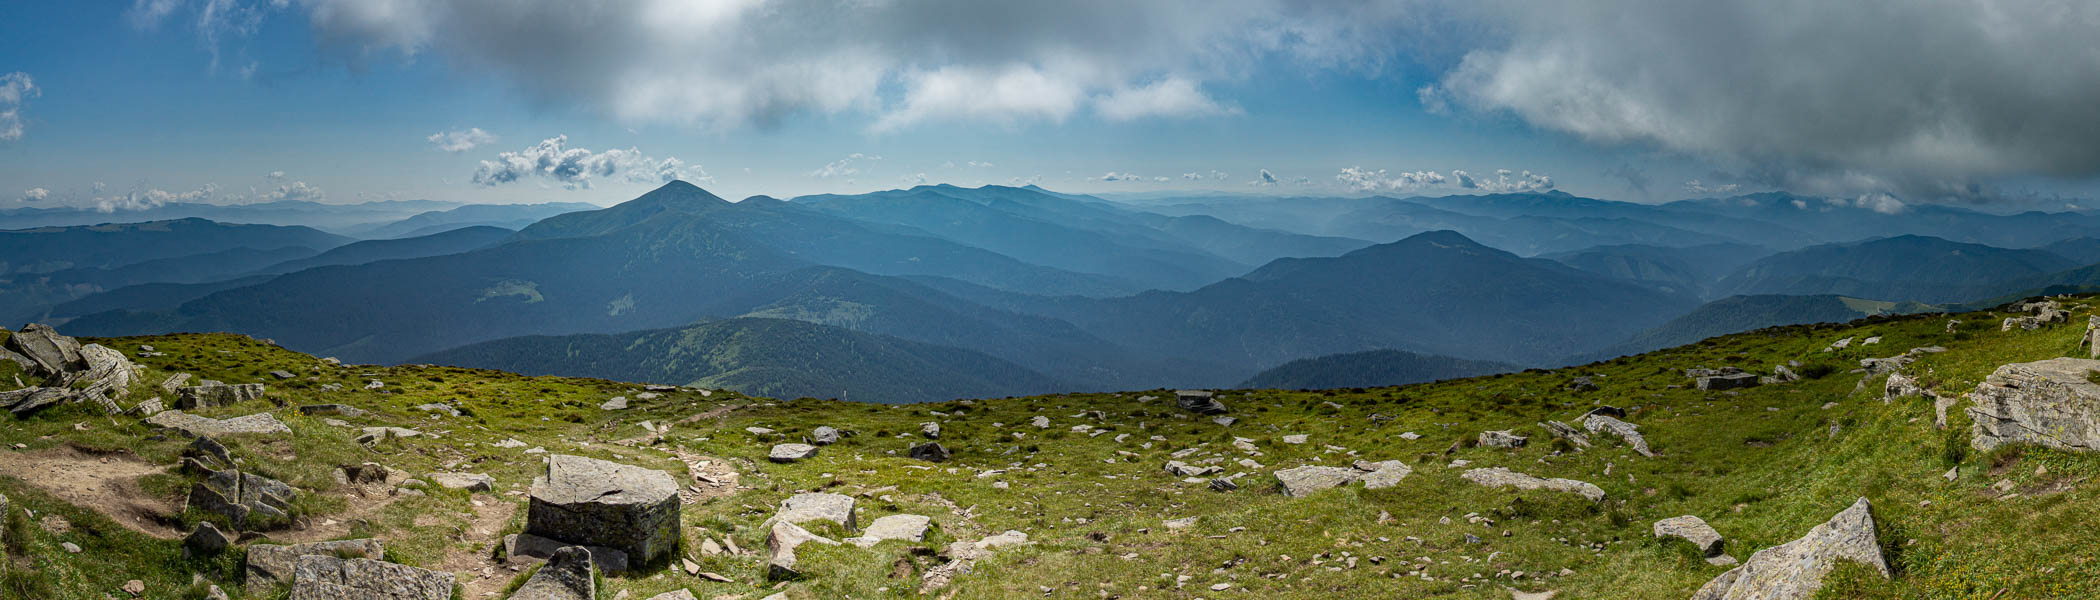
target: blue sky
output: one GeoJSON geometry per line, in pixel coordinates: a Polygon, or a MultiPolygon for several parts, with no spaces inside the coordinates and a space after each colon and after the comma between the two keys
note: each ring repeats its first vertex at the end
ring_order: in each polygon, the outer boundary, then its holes
{"type": "Polygon", "coordinates": [[[1884,1],[1827,9],[1816,3],[1506,3],[1229,1],[1016,3],[950,2],[541,2],[537,0],[140,0],[136,2],[8,3],[0,9],[0,163],[0,207],[305,198],[333,202],[417,198],[474,202],[619,201],[678,176],[730,197],[864,191],[929,183],[1038,185],[1083,193],[1207,190],[1276,194],[1436,194],[1545,189],[1649,202],[1775,189],[1811,194],[2056,209],[2093,195],[2100,164],[2089,107],[2100,95],[2095,9],[2076,3],[1959,4],[1936,12],[1884,1]],[[1961,45],[1997,45],[1994,60],[1934,55],[1961,45]]]}

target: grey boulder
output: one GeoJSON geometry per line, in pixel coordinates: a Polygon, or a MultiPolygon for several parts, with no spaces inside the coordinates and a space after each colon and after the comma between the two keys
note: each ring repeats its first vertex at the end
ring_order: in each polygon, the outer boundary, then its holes
{"type": "Polygon", "coordinates": [[[455,580],[453,573],[429,570],[365,558],[341,558],[331,555],[314,554],[299,556],[295,565],[290,600],[447,600],[452,597],[455,580]]]}
{"type": "Polygon", "coordinates": [[[228,406],[262,398],[266,390],[264,384],[257,383],[245,384],[234,384],[213,383],[178,388],[175,407],[179,409],[190,409],[228,406]]]}
{"type": "Polygon", "coordinates": [[[531,489],[525,533],[578,545],[601,546],[622,550],[636,563],[650,563],[669,555],[679,539],[680,506],[677,481],[665,472],[583,457],[550,454],[545,475],[535,478],[531,489]]]}
{"type": "Polygon", "coordinates": [[[593,600],[596,596],[592,556],[588,549],[578,546],[568,546],[555,551],[544,566],[525,582],[510,598],[514,600],[593,600]]]}
{"type": "Polygon", "coordinates": [[[250,590],[266,589],[272,585],[291,582],[300,556],[319,555],[340,558],[381,558],[385,552],[383,543],[374,539],[358,539],[289,545],[251,544],[247,549],[245,568],[247,584],[250,590]]]}
{"type": "Polygon", "coordinates": [[[769,452],[769,460],[778,463],[790,463],[800,460],[814,457],[818,451],[817,447],[809,444],[791,443],[774,445],[769,452]]]}
{"type": "Polygon", "coordinates": [[[1500,467],[1472,469],[1461,474],[1462,478],[1480,485],[1490,487],[1512,487],[1525,490],[1549,490],[1578,494],[1592,501],[1602,501],[1605,496],[1604,490],[1592,484],[1576,480],[1541,478],[1500,467]]]}
{"type": "Polygon", "coordinates": [[[1967,412],[1972,418],[1971,446],[1981,450],[1989,450],[2008,443],[2028,443],[2066,450],[2089,451],[2100,447],[2100,385],[2088,380],[2089,375],[2100,368],[2100,359],[2055,358],[2036,362],[2008,364],[2000,367],[1967,396],[1973,401],[1967,412]]]}
{"type": "Polygon", "coordinates": [[[1841,560],[1861,563],[1873,569],[1886,578],[1892,574],[1879,545],[1869,502],[1860,497],[1856,502],[1824,523],[1816,526],[1801,538],[1756,552],[1743,564],[1713,579],[1694,594],[1690,600],[1799,600],[1813,597],[1822,585],[1822,580],[1841,560]]]}

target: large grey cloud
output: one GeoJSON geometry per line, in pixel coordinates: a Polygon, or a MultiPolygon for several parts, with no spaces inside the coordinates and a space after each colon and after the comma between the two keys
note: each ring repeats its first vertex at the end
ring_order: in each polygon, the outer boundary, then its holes
{"type": "Polygon", "coordinates": [[[2100,83],[2100,3],[2081,0],[1951,0],[1937,3],[1900,0],[1755,0],[1702,2],[1605,0],[1588,2],[1488,2],[1453,8],[1460,17],[1493,26],[1490,40],[1467,53],[1424,97],[1472,109],[1512,114],[1534,125],[1600,143],[1647,145],[1740,163],[1752,182],[1835,193],[1886,188],[1926,197],[1966,197],[1981,193],[1971,182],[1984,177],[2033,174],[2078,178],[2100,175],[2100,124],[2094,110],[2100,83]]]}

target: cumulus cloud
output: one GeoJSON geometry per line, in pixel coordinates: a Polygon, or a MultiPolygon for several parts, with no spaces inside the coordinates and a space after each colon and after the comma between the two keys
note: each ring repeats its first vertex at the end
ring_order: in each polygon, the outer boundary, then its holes
{"type": "Polygon", "coordinates": [[[862,172],[858,164],[866,162],[881,160],[881,156],[861,153],[853,153],[839,160],[828,163],[822,167],[811,171],[808,175],[812,177],[823,179],[852,177],[862,172]]]}
{"type": "Polygon", "coordinates": [[[481,145],[492,143],[498,138],[478,128],[470,128],[462,130],[457,129],[430,134],[426,139],[438,149],[446,152],[457,153],[465,152],[481,145]]]}
{"type": "Polygon", "coordinates": [[[25,189],[18,200],[22,202],[37,202],[42,201],[48,198],[51,193],[46,189],[40,187],[25,189]]]}
{"type": "Polygon", "coordinates": [[[1717,184],[1711,184],[1705,183],[1698,179],[1693,179],[1685,182],[1684,187],[1687,192],[1694,194],[1709,195],[1716,195],[1733,193],[1739,189],[1740,185],[1735,183],[1717,184]]]}
{"type": "Polygon", "coordinates": [[[474,184],[485,186],[495,186],[533,178],[552,180],[568,189],[590,189],[593,178],[613,178],[632,183],[666,183],[673,180],[712,181],[698,165],[689,165],[674,157],[657,159],[644,155],[635,148],[607,150],[601,153],[581,148],[568,148],[566,135],[558,135],[520,151],[500,153],[495,160],[483,160],[471,179],[474,184]]]}
{"type": "Polygon", "coordinates": [[[1264,168],[1259,170],[1256,178],[1248,182],[1250,186],[1273,186],[1279,183],[1278,179],[1268,170],[1264,168]]]}
{"type": "Polygon", "coordinates": [[[1550,177],[1543,174],[1535,174],[1527,170],[1518,172],[1507,169],[1498,169],[1492,178],[1482,177],[1477,178],[1463,170],[1453,170],[1450,174],[1460,188],[1491,193],[1510,193],[1539,192],[1553,189],[1555,185],[1550,177]]]}
{"type": "Polygon", "coordinates": [[[2077,178],[2100,175],[2100,119],[2093,118],[2093,98],[2100,98],[2100,52],[2093,52],[2093,31],[2100,31],[2100,4],[1963,0],[1949,2],[1769,0],[1666,2],[1627,0],[1583,3],[1484,2],[1453,7],[1454,15],[1495,25],[1496,37],[1470,51],[1435,85],[1423,90],[1424,106],[1445,102],[1475,110],[1512,114],[1536,126],[1604,144],[1649,146],[1743,164],[1778,174],[1773,183],[1835,195],[1850,190],[1894,191],[1917,197],[1962,197],[1976,190],[1969,182],[1994,176],[2038,174],[2077,178]]]}
{"type": "Polygon", "coordinates": [[[24,134],[24,124],[19,111],[25,99],[35,97],[41,94],[41,90],[34,83],[30,76],[22,72],[12,72],[0,76],[0,141],[10,141],[19,140],[24,134]]]}
{"type": "Polygon", "coordinates": [[[1239,108],[1222,104],[1205,94],[1193,80],[1176,77],[1170,77],[1147,85],[1118,89],[1095,100],[1095,110],[1109,121],[1126,121],[1151,117],[1198,117],[1240,113],[1239,108]]]}
{"type": "Polygon", "coordinates": [[[202,203],[211,201],[218,195],[218,186],[213,183],[207,183],[195,189],[183,192],[173,192],[156,188],[137,187],[128,192],[113,196],[98,196],[90,199],[88,203],[101,213],[144,210],[160,207],[170,203],[202,203]]]}
{"type": "Polygon", "coordinates": [[[1404,171],[1390,174],[1383,169],[1373,171],[1355,167],[1348,167],[1343,169],[1336,175],[1336,179],[1348,188],[1361,192],[1412,191],[1443,185],[1451,179],[1436,171],[1404,171]]]}
{"type": "Polygon", "coordinates": [[[1090,180],[1105,182],[1114,182],[1145,181],[1147,177],[1131,173],[1122,173],[1111,171],[1100,176],[1087,178],[1090,180]]]}
{"type": "MultiPolygon", "coordinates": [[[[278,186],[274,189],[264,190],[254,196],[254,200],[258,202],[283,201],[299,201],[320,202],[326,198],[326,194],[322,189],[309,185],[303,181],[294,181],[278,186]]],[[[281,179],[282,171],[273,173],[281,179]]]]}

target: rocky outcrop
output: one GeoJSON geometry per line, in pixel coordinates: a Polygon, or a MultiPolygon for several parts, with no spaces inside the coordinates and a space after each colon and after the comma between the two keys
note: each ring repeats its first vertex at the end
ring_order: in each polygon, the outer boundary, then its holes
{"type": "Polygon", "coordinates": [[[1500,467],[1470,469],[1461,475],[1464,479],[1488,487],[1513,487],[1525,490],[1533,490],[1540,489],[1578,494],[1592,501],[1602,501],[1606,493],[1595,484],[1569,479],[1553,479],[1541,478],[1500,467]]]}
{"type": "Polygon", "coordinates": [[[292,581],[299,557],[313,555],[341,558],[381,558],[384,553],[384,543],[374,539],[358,539],[289,545],[251,544],[247,549],[245,568],[247,585],[251,591],[266,589],[271,586],[292,581]]]}
{"type": "Polygon", "coordinates": [[[1813,597],[1822,585],[1822,580],[1841,560],[1861,563],[1888,577],[1892,574],[1877,540],[1869,502],[1861,497],[1855,503],[1826,522],[1813,528],[1803,537],[1787,543],[1758,551],[1741,565],[1713,579],[1694,594],[1690,600],[1798,600],[1813,597]]]}
{"type": "Polygon", "coordinates": [[[2028,443],[2068,450],[2092,450],[2100,447],[2100,385],[2091,380],[2096,370],[2100,370],[2100,359],[2055,358],[2036,362],[2008,364],[2000,367],[1967,396],[1972,402],[1967,412],[1973,420],[1971,445],[1977,449],[1988,450],[2009,443],[2028,443]]]}
{"type": "Polygon", "coordinates": [[[455,581],[452,573],[429,570],[365,558],[340,558],[330,555],[305,555],[299,557],[295,566],[290,600],[448,600],[452,595],[455,581]]]}
{"type": "Polygon", "coordinates": [[[2052,300],[2014,304],[2015,312],[2032,313],[2025,316],[2007,317],[2001,324],[2001,331],[2009,331],[2014,329],[2033,330],[2047,325],[2067,322],[2070,314],[2061,308],[2060,304],[2052,300]]]}
{"type": "Polygon", "coordinates": [[[1519,448],[1525,446],[1528,442],[1528,437],[1516,435],[1511,430],[1501,430],[1497,431],[1485,431],[1478,435],[1478,444],[1484,447],[1511,448],[1519,448]]]}
{"type": "Polygon", "coordinates": [[[1638,430],[1637,426],[1613,417],[1593,412],[1583,417],[1582,424],[1591,434],[1608,433],[1620,437],[1637,453],[1646,457],[1657,456],[1650,448],[1644,437],[1638,430]]]}
{"type": "Polygon", "coordinates": [[[12,334],[1,347],[27,359],[32,365],[27,370],[34,375],[44,377],[85,369],[87,364],[81,353],[82,346],[73,338],[59,334],[49,326],[41,324],[29,324],[19,331],[12,334]]]}
{"type": "Polygon", "coordinates": [[[1592,444],[1586,435],[1571,426],[1558,421],[1546,421],[1538,424],[1545,429],[1555,438],[1566,440],[1577,450],[1591,448],[1592,444]]]}
{"type": "Polygon", "coordinates": [[[192,409],[225,406],[261,399],[265,391],[264,383],[236,384],[211,383],[203,385],[191,386],[179,388],[175,405],[179,409],[192,409]]]}
{"type": "Polygon", "coordinates": [[[1391,460],[1387,461],[1357,461],[1350,467],[1334,467],[1309,465],[1280,470],[1274,473],[1284,495],[1288,497],[1300,497],[1360,480],[1364,482],[1366,489],[1377,489],[1391,487],[1410,474],[1413,470],[1401,461],[1391,460]]]}
{"type": "Polygon", "coordinates": [[[17,416],[25,416],[46,408],[74,400],[78,397],[77,393],[68,388],[46,387],[28,387],[0,393],[0,408],[4,408],[17,416]]]}
{"type": "Polygon", "coordinates": [[[926,571],[922,578],[920,594],[925,595],[948,585],[955,577],[972,572],[975,562],[991,556],[999,548],[1011,546],[1022,546],[1031,544],[1027,534],[1019,531],[1009,530],[1003,533],[983,538],[975,542],[957,541],[949,544],[942,556],[949,561],[926,571]]]}
{"type": "Polygon", "coordinates": [[[188,509],[225,517],[237,528],[243,530],[267,530],[289,526],[291,505],[298,493],[290,486],[280,481],[254,474],[227,469],[213,472],[194,484],[186,500],[188,509]]]}
{"type": "Polygon", "coordinates": [[[1752,387],[1760,384],[1759,376],[1734,367],[1724,367],[1720,369],[1688,369],[1685,374],[1693,379],[1698,390],[1713,391],[1752,387]]]}
{"type": "Polygon", "coordinates": [[[177,430],[191,436],[220,437],[235,435],[288,435],[292,433],[289,428],[269,413],[261,413],[228,419],[215,419],[193,415],[177,410],[169,410],[157,413],[145,419],[145,423],[154,427],[177,430]]]}
{"type": "Polygon", "coordinates": [[[857,514],[853,498],[842,494],[826,493],[801,493],[783,500],[778,511],[772,520],[793,523],[799,525],[818,520],[831,521],[849,532],[858,530],[857,514]]]}
{"type": "Polygon", "coordinates": [[[1215,393],[1210,391],[1196,390],[1180,390],[1176,392],[1177,405],[1180,409],[1206,415],[1224,414],[1228,409],[1215,398],[1215,393]]]}
{"type": "Polygon", "coordinates": [[[677,483],[668,473],[595,459],[565,455],[549,455],[545,475],[535,478],[531,489],[525,533],[578,545],[601,546],[622,550],[634,563],[647,564],[668,556],[678,541],[680,506],[677,483]]]}
{"type": "Polygon", "coordinates": [[[510,598],[514,600],[592,600],[597,597],[595,585],[591,552],[583,547],[571,546],[559,549],[549,558],[547,563],[521,586],[510,598]]]}

